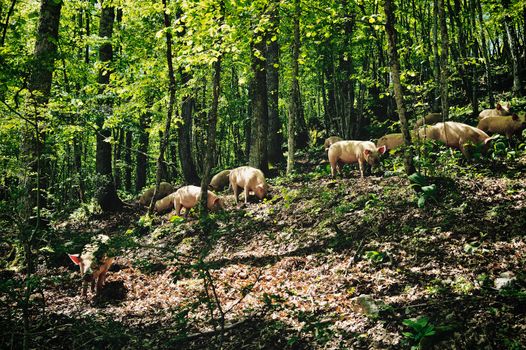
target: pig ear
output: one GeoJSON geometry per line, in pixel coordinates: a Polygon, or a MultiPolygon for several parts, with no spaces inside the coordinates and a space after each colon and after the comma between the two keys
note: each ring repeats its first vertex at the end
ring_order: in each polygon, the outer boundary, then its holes
{"type": "Polygon", "coordinates": [[[517,121],[519,120],[519,116],[518,115],[514,113],[512,116],[512,120],[517,121]]]}
{"type": "Polygon", "coordinates": [[[385,145],[377,149],[380,154],[384,154],[386,151],[387,150],[385,145]]]}
{"type": "Polygon", "coordinates": [[[497,110],[501,110],[502,109],[502,105],[499,103],[497,103],[496,108],[497,110]]]}
{"type": "Polygon", "coordinates": [[[364,153],[364,155],[368,156],[372,153],[371,152],[369,149],[365,149],[363,153],[364,153]]]}
{"type": "Polygon", "coordinates": [[[81,257],[80,259],[79,254],[68,254],[69,258],[71,259],[74,264],[79,265],[81,261],[81,257]]]}

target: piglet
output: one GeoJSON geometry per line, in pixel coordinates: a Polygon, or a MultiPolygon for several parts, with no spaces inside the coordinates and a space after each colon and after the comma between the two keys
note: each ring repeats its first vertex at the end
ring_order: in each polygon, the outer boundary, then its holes
{"type": "Polygon", "coordinates": [[[378,139],[376,146],[378,148],[385,146],[386,150],[390,150],[395,149],[403,145],[404,143],[403,134],[401,133],[394,133],[392,134],[387,134],[378,139]]]}
{"type": "MultiPolygon", "coordinates": [[[[181,208],[185,208],[185,218],[187,217],[190,210],[192,208],[198,204],[201,197],[201,187],[192,185],[182,187],[173,194],[173,201],[175,209],[176,215],[180,215],[181,208]]],[[[210,210],[216,210],[224,207],[222,199],[210,191],[207,191],[207,208],[210,210]]]]}
{"type": "Polygon", "coordinates": [[[107,256],[107,253],[109,237],[105,235],[101,234],[94,238],[91,242],[84,247],[81,254],[68,254],[73,263],[79,266],[83,282],[82,285],[82,295],[87,297],[87,292],[88,282],[91,282],[91,288],[92,294],[95,290],[95,282],[96,284],[96,294],[99,294],[105,281],[107,273],[115,258],[107,256]]]}
{"type": "Polygon", "coordinates": [[[237,205],[239,201],[238,198],[241,189],[243,189],[245,194],[245,204],[247,203],[249,194],[251,191],[261,200],[266,196],[268,189],[263,172],[261,170],[248,166],[243,166],[232,170],[229,177],[230,181],[230,185],[233,191],[236,203],[237,205]]]}
{"type": "Polygon", "coordinates": [[[418,119],[415,124],[415,129],[416,129],[424,125],[433,125],[442,120],[442,117],[441,113],[430,113],[425,116],[426,117],[420,118],[418,119]]]}
{"type": "Polygon", "coordinates": [[[350,141],[340,141],[331,145],[328,152],[328,157],[331,167],[331,175],[335,178],[337,170],[341,175],[341,168],[343,164],[350,164],[358,162],[359,164],[360,172],[362,179],[364,176],[364,163],[368,163],[369,165],[374,166],[379,162],[380,155],[386,152],[386,145],[378,148],[371,141],[356,141],[352,140],[350,141]]]}

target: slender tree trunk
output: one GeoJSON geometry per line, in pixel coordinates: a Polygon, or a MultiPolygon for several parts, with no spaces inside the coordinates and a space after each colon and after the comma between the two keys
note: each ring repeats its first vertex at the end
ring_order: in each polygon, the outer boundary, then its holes
{"type": "Polygon", "coordinates": [[[265,51],[266,34],[262,28],[256,28],[251,41],[251,63],[254,74],[254,86],[252,104],[252,116],[249,161],[249,165],[259,169],[266,174],[268,173],[268,158],[267,149],[268,127],[268,95],[266,77],[266,67],[264,55],[265,51]]]}
{"type": "Polygon", "coordinates": [[[288,124],[288,141],[287,174],[291,174],[294,170],[295,137],[296,125],[296,121],[298,118],[300,113],[299,106],[300,102],[299,89],[299,72],[300,38],[300,33],[299,22],[301,10],[300,5],[300,0],[294,0],[294,4],[293,31],[294,31],[292,51],[292,75],[291,96],[291,100],[288,124]]]}
{"type": "Polygon", "coordinates": [[[132,146],[132,140],[133,136],[132,131],[127,130],[129,131],[126,131],[125,152],[124,156],[125,170],[125,180],[124,184],[126,192],[130,193],[132,190],[132,156],[131,152],[132,146]]]}
{"type": "MultiPolygon", "coordinates": [[[[213,168],[215,162],[214,157],[216,150],[216,130],[218,110],[220,91],[222,54],[220,53],[216,60],[213,64],[214,74],[212,85],[212,103],[210,111],[208,115],[207,127],[207,146],[204,169],[201,184],[201,193],[200,206],[201,216],[207,216],[208,212],[207,204],[208,198],[208,188],[210,181],[212,166],[213,168]]],[[[224,16],[224,5],[222,0],[220,0],[218,5],[219,9],[220,17],[218,20],[220,26],[222,25],[224,16]]],[[[221,38],[215,46],[220,47],[221,45],[221,38]]]]}
{"type": "Polygon", "coordinates": [[[395,7],[392,0],[385,0],[384,7],[386,18],[386,23],[385,28],[387,36],[391,71],[392,78],[396,103],[405,145],[407,146],[405,155],[404,156],[404,164],[407,175],[414,173],[415,169],[412,161],[413,155],[411,144],[412,144],[403,101],[402,87],[400,80],[400,67],[397,49],[397,32],[395,26],[395,7]]]}
{"type": "MultiPolygon", "coordinates": [[[[513,82],[512,91],[514,96],[519,96],[521,91],[520,71],[520,67],[518,54],[517,45],[515,34],[513,30],[513,21],[510,15],[506,13],[504,17],[504,24],[511,58],[512,72],[513,82]]],[[[505,10],[507,11],[509,10],[510,0],[503,0],[502,3],[505,10]]]]}
{"type": "Polygon", "coordinates": [[[165,164],[165,152],[169,141],[172,116],[175,103],[176,86],[175,75],[173,66],[172,51],[172,35],[170,30],[171,26],[171,21],[167,7],[167,0],[162,0],[163,8],[164,26],[166,30],[166,57],[168,69],[169,89],[169,101],[166,118],[164,135],[160,139],[160,148],[157,160],[156,183],[154,193],[149,208],[149,214],[152,214],[155,206],[155,198],[158,192],[163,175],[163,164],[165,164]]]}
{"type": "Polygon", "coordinates": [[[5,22],[3,26],[2,36],[1,39],[0,43],[0,47],[3,47],[5,44],[5,39],[7,34],[7,30],[9,26],[10,17],[11,17],[14,11],[16,4],[17,0],[12,0],[11,3],[11,5],[8,11],[5,22]]]}
{"type": "MultiPolygon", "coordinates": [[[[149,135],[146,129],[148,128],[151,122],[150,117],[151,112],[148,111],[143,113],[139,116],[139,130],[138,151],[136,155],[136,166],[135,191],[137,192],[141,191],[146,185],[147,179],[148,161],[149,135]]],[[[151,106],[150,102],[148,106],[151,106]]]]}
{"type": "Polygon", "coordinates": [[[282,146],[283,138],[281,131],[281,122],[279,118],[279,110],[278,106],[279,94],[279,46],[278,42],[279,14],[279,0],[272,0],[270,11],[270,16],[271,28],[269,34],[270,42],[267,47],[267,75],[268,97],[268,104],[269,124],[267,149],[269,162],[272,164],[281,163],[284,159],[281,147],[282,146]]]}
{"type": "Polygon", "coordinates": [[[438,0],[438,14],[440,26],[441,36],[441,54],[440,58],[441,68],[440,82],[441,98],[441,102],[442,116],[443,120],[447,120],[448,118],[449,107],[448,102],[448,47],[449,43],[444,4],[444,0],[438,0]]]}
{"type": "Polygon", "coordinates": [[[485,30],[483,15],[481,4],[481,0],[476,0],[479,24],[480,26],[480,34],[482,50],[483,55],[484,59],[486,78],[486,85],[489,102],[491,107],[495,107],[495,101],[493,93],[492,79],[491,70],[491,64],[488,50],[486,41],[485,30]]]}
{"type": "Polygon", "coordinates": [[[105,42],[100,46],[99,53],[99,59],[103,66],[99,70],[98,82],[101,86],[100,93],[102,96],[99,106],[97,121],[98,131],[97,135],[96,170],[99,177],[98,182],[97,200],[101,208],[104,212],[121,210],[123,204],[117,194],[112,175],[112,152],[111,143],[104,141],[111,136],[111,131],[104,127],[105,118],[112,115],[113,103],[111,97],[105,96],[105,87],[109,84],[111,71],[110,65],[113,58],[113,50],[111,42],[115,13],[114,7],[106,5],[102,2],[102,9],[100,21],[99,37],[105,38],[105,42]]]}
{"type": "MultiPolygon", "coordinates": [[[[178,128],[178,146],[179,156],[183,177],[186,184],[195,184],[201,183],[193,160],[191,147],[192,137],[193,112],[195,104],[195,98],[191,95],[184,95],[181,109],[182,121],[178,128]]],[[[184,85],[188,83],[190,79],[190,74],[181,71],[181,83],[184,85]]]]}

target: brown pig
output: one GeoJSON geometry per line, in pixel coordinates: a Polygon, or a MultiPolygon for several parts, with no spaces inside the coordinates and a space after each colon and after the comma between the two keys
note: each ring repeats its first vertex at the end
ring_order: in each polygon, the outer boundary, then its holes
{"type": "Polygon", "coordinates": [[[432,125],[437,123],[438,122],[442,121],[442,117],[441,113],[429,113],[424,117],[417,120],[414,127],[416,129],[424,125],[432,125]]]}
{"type": "Polygon", "coordinates": [[[173,192],[161,199],[156,201],[154,210],[158,213],[161,214],[171,211],[174,207],[174,200],[175,192],[173,192]]]}
{"type": "Polygon", "coordinates": [[[526,128],[526,114],[520,117],[516,114],[509,116],[491,116],[481,119],[476,127],[483,131],[490,134],[496,134],[496,133],[504,135],[509,139],[515,134],[519,133],[526,128]]]}
{"type": "Polygon", "coordinates": [[[486,109],[480,112],[479,115],[478,119],[481,120],[487,117],[506,116],[511,115],[510,111],[511,107],[509,103],[505,104],[507,105],[502,105],[498,102],[495,109],[486,109]]]}
{"type": "Polygon", "coordinates": [[[240,189],[243,189],[245,194],[245,204],[247,203],[249,192],[252,191],[259,199],[263,199],[266,196],[268,189],[263,172],[261,170],[248,166],[243,166],[232,170],[229,177],[231,187],[233,191],[236,203],[237,205],[239,201],[238,198],[240,189]]]}
{"type": "Polygon", "coordinates": [[[106,279],[106,274],[113,262],[114,258],[110,257],[106,254],[109,237],[105,235],[101,234],[84,247],[81,254],[68,254],[71,260],[80,267],[80,272],[83,280],[82,293],[83,297],[87,295],[88,282],[91,282],[91,291],[95,291],[95,282],[96,284],[96,294],[99,294],[106,279]]]}
{"type": "Polygon", "coordinates": [[[378,148],[371,141],[340,141],[331,145],[328,152],[328,157],[331,167],[331,175],[335,178],[337,170],[341,175],[341,169],[343,164],[359,163],[360,172],[362,179],[364,176],[364,164],[365,162],[374,167],[378,162],[381,154],[385,153],[387,147],[383,146],[378,148]]]}
{"type": "MultiPolygon", "coordinates": [[[[176,215],[180,215],[181,208],[185,208],[185,219],[188,215],[190,209],[197,205],[201,197],[201,187],[192,185],[182,187],[173,194],[173,201],[176,213],[176,215]]],[[[207,208],[210,210],[216,210],[224,207],[222,199],[210,191],[208,191],[207,196],[207,208]]]]}
{"type": "Polygon", "coordinates": [[[344,140],[341,137],[337,136],[331,136],[326,139],[324,143],[324,147],[325,151],[328,151],[329,148],[333,143],[344,140]]]}
{"type": "Polygon", "coordinates": [[[479,144],[485,144],[484,151],[486,150],[487,146],[491,139],[484,131],[466,124],[455,122],[446,122],[444,123],[438,123],[432,126],[426,126],[419,129],[419,137],[425,139],[430,139],[442,142],[450,147],[459,149],[466,158],[470,158],[465,146],[470,143],[479,144]]]}
{"type": "Polygon", "coordinates": [[[211,180],[209,187],[213,190],[218,191],[222,190],[228,186],[229,184],[229,178],[230,170],[223,170],[215,175],[211,180]]]}
{"type": "MultiPolygon", "coordinates": [[[[170,184],[166,182],[161,182],[159,188],[159,190],[156,196],[155,200],[158,200],[163,198],[175,191],[174,187],[170,184]]],[[[152,199],[154,193],[155,187],[152,187],[145,191],[141,196],[139,200],[139,203],[143,206],[149,206],[152,199]]]]}

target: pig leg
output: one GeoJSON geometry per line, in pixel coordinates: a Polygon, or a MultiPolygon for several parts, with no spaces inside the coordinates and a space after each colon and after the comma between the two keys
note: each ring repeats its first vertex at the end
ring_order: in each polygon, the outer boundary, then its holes
{"type": "Polygon", "coordinates": [[[239,194],[239,187],[235,184],[231,183],[231,184],[233,191],[235,199],[236,205],[238,204],[239,200],[238,198],[239,194]]]}
{"type": "Polygon", "coordinates": [[[363,169],[364,167],[363,160],[359,160],[358,163],[359,163],[360,175],[361,173],[361,178],[364,178],[364,169],[363,169]]]}
{"type": "Polygon", "coordinates": [[[106,276],[106,272],[101,272],[101,274],[99,276],[97,281],[96,294],[99,294],[104,284],[106,276]]]}
{"type": "Polygon", "coordinates": [[[331,167],[331,176],[334,178],[336,174],[336,163],[332,162],[330,163],[331,167]]]}
{"type": "Polygon", "coordinates": [[[83,281],[82,284],[82,296],[86,297],[87,295],[88,282],[87,281],[83,281]]]}
{"type": "Polygon", "coordinates": [[[248,186],[245,186],[244,190],[245,198],[245,202],[243,203],[247,204],[249,194],[249,190],[248,186]]]}
{"type": "Polygon", "coordinates": [[[94,277],[91,281],[91,292],[94,292],[95,290],[95,279],[94,277]]]}
{"type": "Polygon", "coordinates": [[[180,216],[180,212],[182,207],[181,203],[177,200],[175,202],[175,207],[176,215],[179,216],[180,216]]]}

